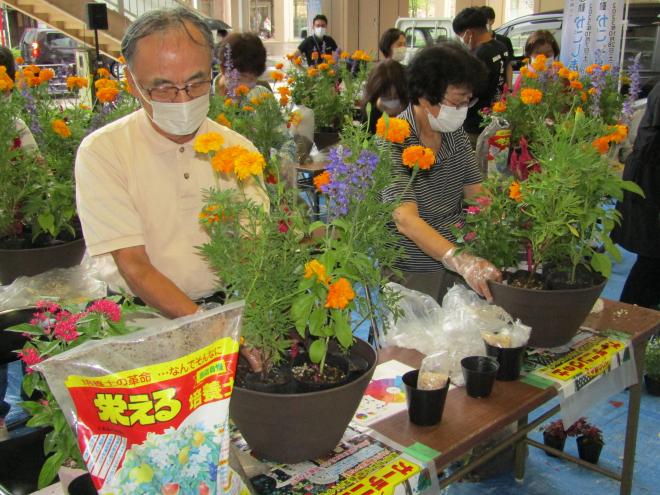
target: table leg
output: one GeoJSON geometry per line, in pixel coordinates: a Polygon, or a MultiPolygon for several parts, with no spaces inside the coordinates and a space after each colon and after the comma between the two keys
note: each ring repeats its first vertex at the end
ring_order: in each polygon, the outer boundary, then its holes
{"type": "Polygon", "coordinates": [[[634,463],[639,419],[641,395],[642,371],[644,367],[644,360],[645,342],[633,346],[633,349],[638,379],[638,383],[629,387],[629,400],[623,462],[622,477],[620,491],[620,495],[629,495],[632,490],[632,483],[634,471],[634,463]]]}
{"type": "MultiPolygon", "coordinates": [[[[527,449],[526,436],[523,436],[515,445],[514,463],[515,467],[515,477],[516,481],[522,481],[525,473],[525,465],[527,453],[527,449]]],[[[518,420],[517,425],[518,431],[526,427],[528,423],[528,416],[526,415],[518,420]]]]}

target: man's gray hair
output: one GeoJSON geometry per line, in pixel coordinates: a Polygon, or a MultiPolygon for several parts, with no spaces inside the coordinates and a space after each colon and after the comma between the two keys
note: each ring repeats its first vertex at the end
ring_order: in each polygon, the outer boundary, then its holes
{"type": "Polygon", "coordinates": [[[121,47],[121,52],[130,68],[135,53],[137,43],[140,39],[155,33],[167,31],[171,29],[180,28],[184,29],[188,35],[194,42],[199,43],[191,34],[188,28],[187,24],[193,25],[199,30],[203,37],[203,45],[209,49],[210,57],[212,56],[214,46],[212,33],[204,18],[189,9],[182,7],[178,7],[170,9],[157,9],[146,12],[135,20],[128,28],[122,40],[121,47]]]}

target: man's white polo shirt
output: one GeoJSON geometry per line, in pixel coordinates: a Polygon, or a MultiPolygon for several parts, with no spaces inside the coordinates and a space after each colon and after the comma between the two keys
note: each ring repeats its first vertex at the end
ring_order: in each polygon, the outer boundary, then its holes
{"type": "MultiPolygon", "coordinates": [[[[204,191],[213,188],[221,190],[238,187],[234,177],[217,177],[207,158],[197,156],[193,148],[194,139],[185,144],[177,144],[160,135],[152,126],[145,112],[141,109],[94,132],[83,140],[78,150],[75,169],[78,212],[89,254],[93,256],[105,255],[104,263],[111,263],[111,269],[103,276],[112,286],[114,280],[123,282],[109,253],[122,248],[143,245],[153,265],[173,282],[192,299],[206,296],[217,290],[217,279],[196,249],[209,239],[197,220],[203,205],[204,191]]],[[[232,130],[206,119],[197,134],[214,131],[222,135],[226,146],[240,145],[253,151],[254,147],[250,141],[232,130]]],[[[268,199],[262,189],[253,181],[246,181],[244,189],[248,197],[257,202],[267,204],[268,199]]]]}

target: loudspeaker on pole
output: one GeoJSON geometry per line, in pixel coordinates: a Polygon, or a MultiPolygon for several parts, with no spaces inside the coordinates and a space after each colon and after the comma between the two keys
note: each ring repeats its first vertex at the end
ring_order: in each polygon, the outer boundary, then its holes
{"type": "Polygon", "coordinates": [[[90,29],[99,30],[107,30],[108,28],[107,5],[103,3],[87,3],[87,25],[90,29]]]}

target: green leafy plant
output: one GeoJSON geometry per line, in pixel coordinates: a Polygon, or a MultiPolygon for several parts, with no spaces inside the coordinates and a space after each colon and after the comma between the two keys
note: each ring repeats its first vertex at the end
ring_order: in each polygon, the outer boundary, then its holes
{"type": "Polygon", "coordinates": [[[125,315],[136,310],[132,303],[126,302],[121,306],[109,299],[101,299],[82,306],[64,306],[48,301],[39,301],[32,321],[11,327],[6,330],[23,333],[30,338],[18,355],[28,368],[23,381],[23,390],[31,399],[20,404],[31,416],[26,425],[32,427],[51,427],[52,431],[47,434],[44,443],[44,452],[48,456],[40,472],[38,483],[40,488],[47,486],[56,477],[58,469],[63,465],[82,468],[84,464],[77,443],[76,435],[69,426],[44,377],[31,368],[40,362],[91,340],[98,340],[111,336],[127,334],[138,329],[125,324],[125,315]]]}
{"type": "Polygon", "coordinates": [[[647,344],[645,352],[645,369],[648,376],[655,380],[660,380],[660,338],[654,337],[647,344]]]}

